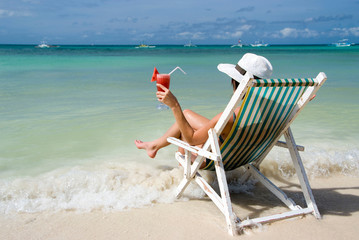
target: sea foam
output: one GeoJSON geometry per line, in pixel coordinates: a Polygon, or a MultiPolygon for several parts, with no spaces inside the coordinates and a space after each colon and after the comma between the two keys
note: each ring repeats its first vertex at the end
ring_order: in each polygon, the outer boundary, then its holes
{"type": "MultiPolygon", "coordinates": [[[[84,166],[69,167],[59,169],[35,176],[21,177],[14,177],[0,180],[0,212],[6,214],[17,212],[27,212],[58,211],[62,210],[86,212],[94,210],[109,211],[119,211],[153,205],[159,203],[171,203],[178,200],[174,197],[176,189],[183,176],[183,169],[179,167],[165,167],[152,164],[147,164],[136,162],[131,163],[115,162],[110,163],[106,162],[84,166]]],[[[309,148],[307,152],[301,153],[305,168],[310,179],[318,177],[328,177],[339,174],[344,175],[359,176],[358,150],[336,151],[324,151],[309,148]]],[[[274,149],[262,164],[261,169],[266,176],[275,176],[285,178],[295,177],[295,172],[287,150],[274,149]]],[[[242,170],[238,169],[227,173],[230,191],[234,193],[240,193],[251,194],[256,185],[256,181],[241,182],[242,170]]],[[[196,184],[191,184],[186,190],[184,196],[178,201],[184,201],[188,199],[200,199],[205,197],[204,193],[196,184]]],[[[206,171],[200,171],[203,175],[215,189],[219,189],[215,180],[214,172],[206,171]]]]}

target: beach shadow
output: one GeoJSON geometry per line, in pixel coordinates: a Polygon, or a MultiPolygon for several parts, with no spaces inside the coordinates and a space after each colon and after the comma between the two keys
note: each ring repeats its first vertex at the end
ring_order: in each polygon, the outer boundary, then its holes
{"type": "MultiPolygon", "coordinates": [[[[359,187],[331,187],[327,188],[311,188],[319,210],[322,216],[328,215],[345,216],[350,216],[354,213],[359,211],[359,187]],[[358,192],[358,194],[352,194],[353,190],[358,192]]],[[[286,207],[283,203],[260,183],[257,183],[255,188],[252,193],[241,193],[231,194],[232,204],[248,213],[248,217],[253,218],[265,215],[266,210],[270,212],[273,208],[286,207]]],[[[280,181],[282,190],[299,205],[302,207],[306,207],[305,200],[303,195],[300,189],[300,185],[279,177],[277,175],[276,182],[280,181]]]]}
{"type": "MultiPolygon", "coordinates": [[[[336,186],[338,187],[318,188],[311,188],[318,207],[319,211],[322,216],[328,215],[345,216],[350,216],[354,213],[359,211],[359,186],[348,187],[344,187],[336,186]]],[[[255,218],[261,216],[265,216],[266,211],[271,212],[275,208],[280,208],[279,212],[287,211],[284,209],[290,210],[281,201],[259,182],[255,184],[254,189],[248,192],[235,193],[231,192],[231,198],[234,208],[238,208],[242,213],[240,217],[244,217],[255,218]]],[[[282,191],[286,193],[288,197],[294,200],[296,204],[304,208],[306,205],[304,197],[297,179],[293,178],[289,180],[273,174],[270,179],[279,185],[282,191]]],[[[190,199],[204,201],[211,201],[208,197],[202,198],[196,198],[192,196],[190,199]]],[[[163,170],[171,170],[174,168],[161,166],[163,170]]],[[[212,187],[219,193],[218,185],[214,186],[212,182],[212,187]]],[[[185,192],[184,196],[189,197],[185,192]]]]}
{"type": "Polygon", "coordinates": [[[338,191],[353,190],[359,190],[359,187],[344,187],[342,188],[339,187],[335,188],[331,188],[313,189],[313,193],[316,199],[317,204],[318,208],[322,215],[330,215],[347,216],[351,216],[355,212],[359,212],[359,196],[357,195],[341,193],[338,191]]]}

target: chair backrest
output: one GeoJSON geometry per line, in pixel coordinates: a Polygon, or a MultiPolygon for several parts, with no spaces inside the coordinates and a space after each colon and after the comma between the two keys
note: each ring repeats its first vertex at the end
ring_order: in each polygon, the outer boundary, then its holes
{"type": "MultiPolygon", "coordinates": [[[[304,79],[252,79],[241,105],[238,115],[228,136],[221,146],[222,159],[225,170],[232,170],[246,164],[261,158],[263,154],[267,154],[269,148],[272,148],[281,135],[291,122],[291,120],[299,109],[297,105],[308,87],[318,86],[318,81],[314,78],[306,78],[304,79]]],[[[214,165],[212,161],[205,169],[214,170],[214,165]]]]}

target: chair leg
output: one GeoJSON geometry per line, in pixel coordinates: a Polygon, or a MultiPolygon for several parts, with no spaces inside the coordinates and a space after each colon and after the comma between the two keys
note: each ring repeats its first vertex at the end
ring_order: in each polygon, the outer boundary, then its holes
{"type": "Polygon", "coordinates": [[[235,221],[236,217],[233,211],[227,182],[225,174],[224,167],[222,161],[216,161],[215,164],[216,173],[219,186],[220,190],[221,198],[223,206],[223,212],[225,216],[227,225],[228,233],[233,236],[237,234],[237,230],[235,221]]]}
{"type": "MultiPolygon", "coordinates": [[[[224,215],[226,220],[227,226],[228,231],[230,235],[236,235],[237,233],[235,221],[237,219],[232,209],[232,204],[231,204],[229,192],[224,169],[223,164],[220,160],[220,162],[216,162],[216,171],[219,188],[220,188],[221,196],[218,195],[215,191],[197,171],[196,175],[194,179],[197,183],[207,195],[214,203],[224,215]]],[[[176,197],[179,198],[183,192],[189,184],[193,179],[190,179],[185,176],[180,183],[177,189],[176,197]]],[[[183,159],[178,160],[182,162],[183,159]]]]}
{"type": "Polygon", "coordinates": [[[176,159],[184,169],[184,177],[178,186],[176,192],[176,197],[179,198],[180,198],[184,191],[192,180],[190,177],[191,165],[190,159],[188,151],[186,151],[184,156],[178,152],[176,154],[176,159]]]}
{"type": "MultiPolygon", "coordinates": [[[[228,231],[230,235],[236,235],[237,231],[236,230],[235,218],[236,219],[235,215],[233,212],[232,205],[229,192],[228,185],[226,177],[223,163],[221,157],[219,161],[215,161],[215,168],[218,182],[220,190],[221,199],[223,207],[223,212],[225,216],[227,225],[228,231]]],[[[209,133],[209,138],[211,146],[213,153],[219,156],[221,156],[220,148],[218,142],[218,138],[216,132],[212,129],[210,129],[208,133],[209,133]]]]}
{"type": "Polygon", "coordinates": [[[291,156],[297,175],[307,204],[307,206],[313,210],[313,215],[318,219],[322,218],[321,217],[314,198],[308,179],[299,153],[296,147],[295,148],[296,145],[292,132],[290,128],[288,128],[286,132],[284,134],[291,156]]]}
{"type": "Polygon", "coordinates": [[[270,191],[286,205],[292,210],[298,210],[299,208],[292,199],[287,196],[283,191],[274,184],[267,178],[256,168],[250,164],[248,166],[249,169],[248,172],[250,171],[251,172],[253,177],[259,181],[270,191]]]}

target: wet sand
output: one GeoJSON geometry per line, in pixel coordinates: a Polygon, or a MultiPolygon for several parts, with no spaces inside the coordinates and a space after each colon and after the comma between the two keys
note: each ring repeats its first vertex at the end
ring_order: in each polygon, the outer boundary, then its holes
{"type": "MultiPolygon", "coordinates": [[[[359,177],[332,176],[327,178],[315,178],[310,181],[322,219],[318,221],[312,214],[302,218],[295,218],[262,225],[258,228],[248,229],[240,235],[233,237],[227,235],[224,218],[212,202],[207,199],[180,201],[169,204],[157,204],[144,208],[113,212],[94,211],[87,213],[81,213],[73,211],[46,212],[34,213],[0,214],[0,239],[89,239],[105,240],[116,239],[216,239],[299,239],[353,239],[359,235],[359,229],[356,225],[359,221],[359,177]]],[[[241,218],[263,216],[276,212],[277,213],[285,211],[285,207],[258,183],[252,194],[231,194],[237,216],[241,218]]],[[[288,195],[303,205],[303,198],[299,193],[299,189],[295,179],[289,180],[277,177],[274,181],[280,185],[288,195]]]]}

